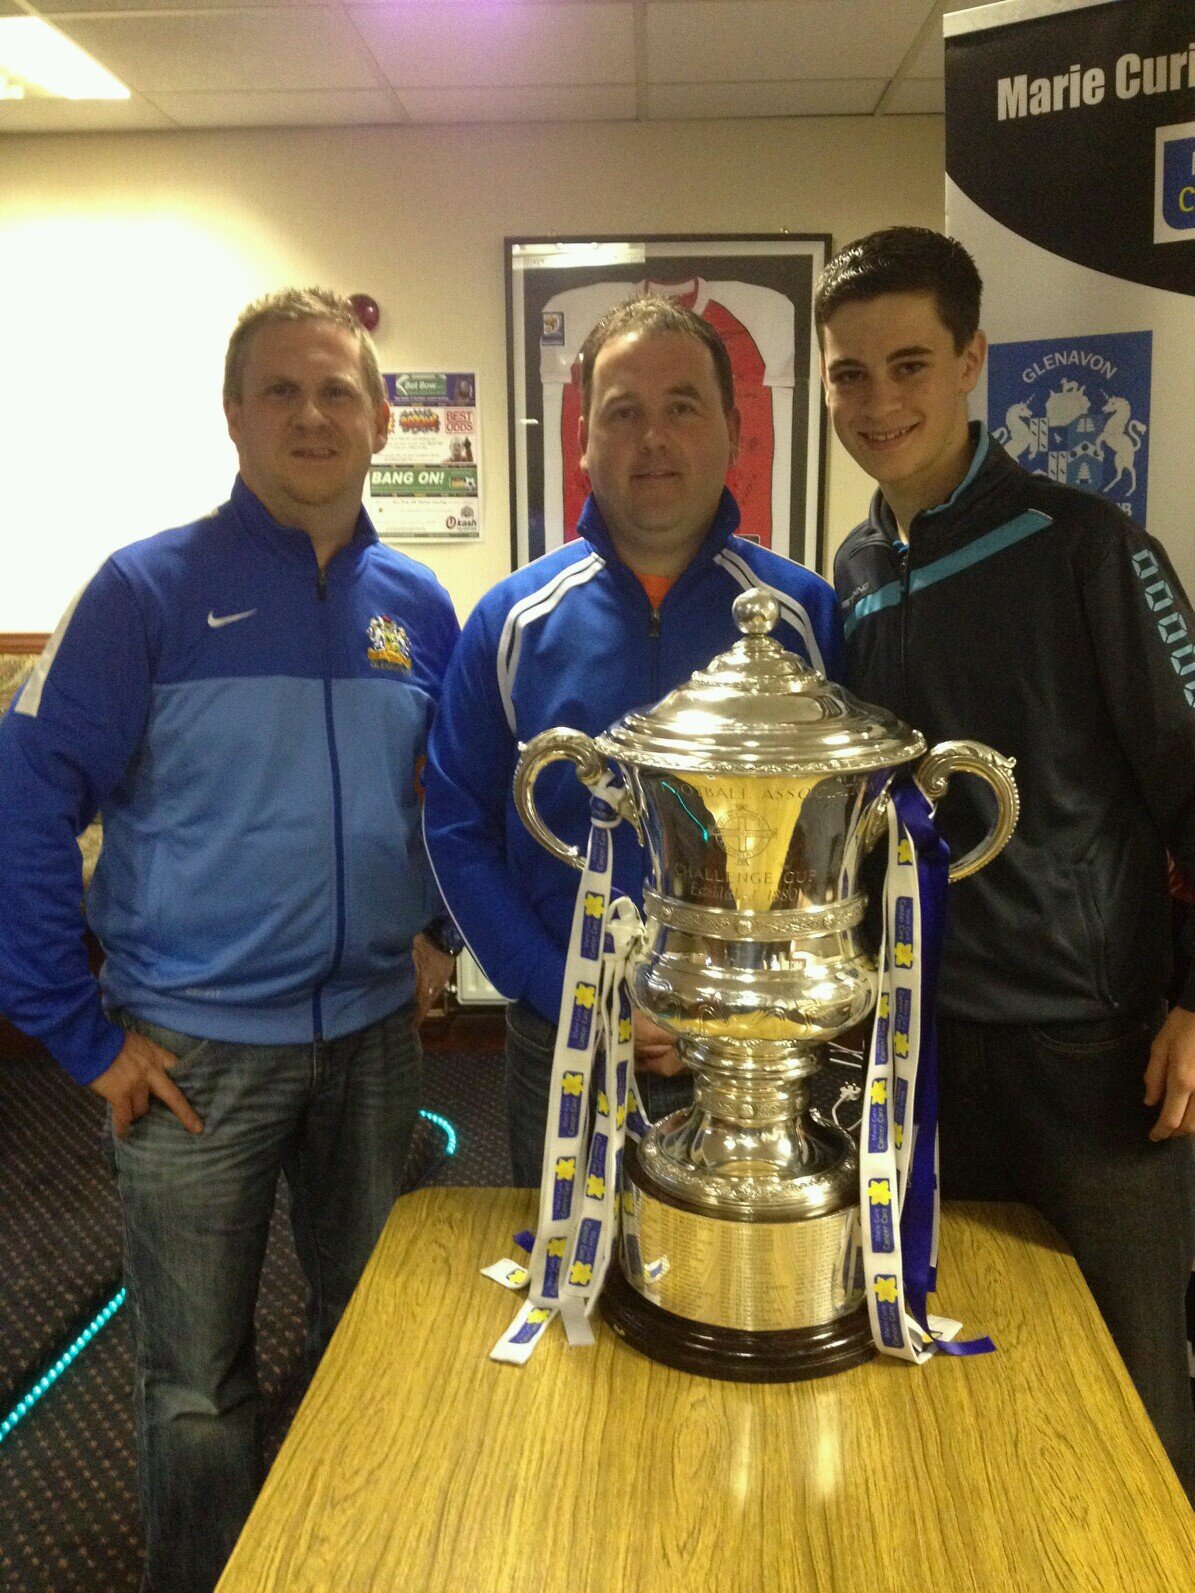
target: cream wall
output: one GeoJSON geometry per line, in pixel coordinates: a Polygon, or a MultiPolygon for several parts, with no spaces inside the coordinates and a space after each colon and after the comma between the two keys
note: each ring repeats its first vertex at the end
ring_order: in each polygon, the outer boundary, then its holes
{"type": "MultiPolygon", "coordinates": [[[[497,127],[322,129],[0,139],[0,455],[0,632],[51,630],[74,591],[115,546],[192,517],[225,497],[235,465],[219,407],[221,361],[231,321],[249,297],[287,282],[318,282],[375,295],[384,311],[378,339],[385,368],[477,369],[483,410],[484,530],[480,545],[424,549],[463,615],[509,565],[503,236],[718,232],[830,231],[836,243],[897,220],[941,226],[943,208],[943,123],[935,117],[497,127]]],[[[834,442],[829,469],[828,546],[831,550],[866,508],[868,482],[834,442]]]]}

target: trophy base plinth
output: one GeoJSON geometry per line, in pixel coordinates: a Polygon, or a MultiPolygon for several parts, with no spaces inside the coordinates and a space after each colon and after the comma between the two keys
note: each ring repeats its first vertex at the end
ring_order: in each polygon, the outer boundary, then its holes
{"type": "Polygon", "coordinates": [[[600,1298],[601,1313],[620,1338],[650,1359],[686,1372],[715,1379],[746,1382],[794,1382],[847,1370],[870,1360],[876,1353],[865,1303],[842,1318],[814,1327],[758,1331],[722,1327],[681,1317],[649,1301],[631,1286],[616,1262],[609,1269],[600,1298]]]}

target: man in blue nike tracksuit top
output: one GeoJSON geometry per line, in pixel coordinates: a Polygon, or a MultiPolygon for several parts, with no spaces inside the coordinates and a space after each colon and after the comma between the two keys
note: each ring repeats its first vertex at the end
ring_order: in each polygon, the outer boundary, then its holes
{"type": "Polygon", "coordinates": [[[444,912],[422,845],[419,776],[429,725],[458,629],[450,599],[427,570],[380,544],[360,502],[365,474],[389,420],[375,354],[344,300],[319,290],[276,294],[245,311],[228,347],[224,407],[241,466],[230,501],[201,521],[119,549],[78,596],[0,728],[0,1009],[109,1102],[125,1232],[125,1269],[136,1347],[136,1411],[149,1586],[156,1592],[213,1588],[262,1479],[252,1318],[279,1170],[290,1186],[296,1243],[308,1285],[308,1355],[314,1364],[336,1325],[397,1195],[418,1105],[420,1059],[413,1014],[451,964],[429,941],[444,912]],[[105,838],[86,912],[106,954],[99,987],[89,972],[83,932],[78,834],[99,811],[105,838]]]}
{"type": "MultiPolygon", "coordinates": [[[[468,622],[447,679],[429,750],[425,828],[438,883],[462,933],[492,982],[508,997],[507,1104],[515,1184],[539,1183],[551,1066],[577,873],[545,852],[524,828],[512,801],[512,781],[520,744],[553,725],[598,734],[629,710],[650,706],[738,639],[731,603],[742,590],[766,586],[781,603],[777,639],[833,678],[841,671],[842,636],[832,591],[825,582],[799,565],[735,536],[738,508],[723,484],[740,437],[729,358],[718,334],[703,320],[665,299],[643,298],[612,312],[592,331],[582,351],[582,458],[592,486],[574,540],[513,574],[484,597],[468,622]]],[[[636,1058],[648,1114],[656,1117],[692,1093],[668,1037],[639,1012],[635,1021],[636,1058]]],[[[565,841],[583,848],[589,827],[589,795],[568,766],[545,769],[535,793],[543,820],[565,841]]],[[[613,884],[640,904],[645,861],[630,825],[614,830],[613,884]]]]}

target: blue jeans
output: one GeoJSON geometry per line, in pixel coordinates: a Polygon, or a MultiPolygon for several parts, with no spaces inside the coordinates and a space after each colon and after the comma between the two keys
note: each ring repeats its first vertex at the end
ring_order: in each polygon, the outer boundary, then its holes
{"type": "MultiPolygon", "coordinates": [[[[509,1138],[514,1187],[536,1187],[540,1186],[556,1028],[527,1003],[517,1002],[508,1005],[506,1019],[506,1092],[509,1138]]],[[[653,1122],[679,1108],[693,1103],[693,1079],[689,1071],[671,1078],[640,1071],[636,1075],[645,1115],[653,1122]]]]}
{"type": "Polygon", "coordinates": [[[940,1179],[943,1198],[1026,1201],[1044,1215],[1070,1247],[1180,1480],[1195,1502],[1195,1426],[1186,1350],[1184,1301],[1195,1251],[1195,1146],[1189,1137],[1154,1143],[1147,1136],[1160,1108],[1143,1106],[1145,1064],[1161,1013],[1103,1021],[1031,1027],[974,1024],[940,1016],[940,1179]]]}
{"type": "Polygon", "coordinates": [[[179,1057],[173,1076],[202,1119],[205,1131],[193,1137],[157,1099],[123,1141],[109,1135],[119,1184],[124,1230],[124,1263],[134,1338],[139,1487],[147,1544],[146,1586],[154,1593],[211,1593],[263,1481],[253,1313],[280,1172],[290,1187],[295,1244],[307,1285],[306,1367],[309,1376],[327,1345],[397,1197],[418,1109],[421,1055],[409,1004],[387,1019],[341,1039],[271,1047],[197,1039],[126,1016],[123,1021],[179,1057]]]}

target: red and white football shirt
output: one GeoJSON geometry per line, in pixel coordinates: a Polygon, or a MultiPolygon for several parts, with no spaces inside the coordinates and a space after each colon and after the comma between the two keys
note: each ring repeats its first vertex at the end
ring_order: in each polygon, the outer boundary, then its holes
{"type": "Polygon", "coordinates": [[[578,429],[581,407],[577,357],[586,336],[601,317],[620,304],[647,292],[671,297],[709,322],[721,335],[730,355],[742,425],[741,454],[726,479],[742,513],[740,534],[787,553],[791,495],[791,438],[795,353],[795,314],[792,302],[778,290],[742,282],[712,282],[695,277],[679,283],[599,283],[563,291],[548,301],[542,312],[540,362],[543,391],[545,551],[575,537],[577,520],[589,486],[581,468],[578,429]]]}

